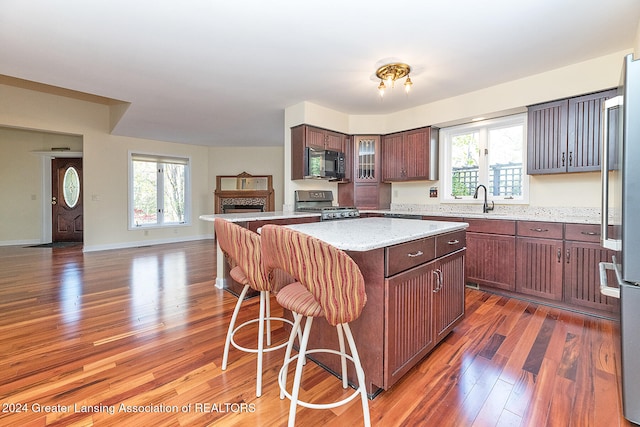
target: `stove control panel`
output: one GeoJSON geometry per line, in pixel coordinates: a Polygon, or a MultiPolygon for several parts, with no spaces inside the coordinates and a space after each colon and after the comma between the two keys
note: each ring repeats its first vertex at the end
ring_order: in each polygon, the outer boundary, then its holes
{"type": "Polygon", "coordinates": [[[330,220],[356,218],[360,216],[359,212],[357,208],[344,208],[337,207],[333,208],[326,208],[321,211],[321,221],[330,220]]]}

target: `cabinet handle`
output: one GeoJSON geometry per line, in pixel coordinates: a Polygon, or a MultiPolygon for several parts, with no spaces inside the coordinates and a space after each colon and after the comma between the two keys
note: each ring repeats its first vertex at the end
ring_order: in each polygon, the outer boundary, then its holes
{"type": "Polygon", "coordinates": [[[559,264],[561,262],[562,254],[561,248],[558,248],[557,251],[557,258],[559,264]]]}
{"type": "Polygon", "coordinates": [[[451,240],[447,242],[450,245],[455,245],[460,243],[460,241],[456,239],[455,240],[451,240]]]}
{"type": "Polygon", "coordinates": [[[562,152],[562,165],[564,168],[565,164],[565,152],[562,152]]]}
{"type": "Polygon", "coordinates": [[[407,254],[408,257],[412,257],[413,258],[421,256],[424,254],[422,251],[420,251],[420,250],[415,253],[411,253],[407,254]]]}
{"type": "Polygon", "coordinates": [[[433,273],[436,277],[436,288],[432,290],[435,293],[439,292],[442,288],[442,271],[439,269],[437,269],[433,271],[433,273]]]}
{"type": "Polygon", "coordinates": [[[530,231],[539,232],[546,232],[550,231],[548,229],[536,228],[530,228],[530,231]]]}
{"type": "Polygon", "coordinates": [[[584,231],[580,233],[583,235],[592,236],[596,236],[601,234],[597,232],[586,232],[584,231]]]}
{"type": "Polygon", "coordinates": [[[570,249],[566,249],[566,256],[565,254],[566,259],[566,263],[569,264],[570,262],[570,249]]]}
{"type": "Polygon", "coordinates": [[[572,166],[572,151],[570,151],[569,154],[569,166],[572,166]]]}

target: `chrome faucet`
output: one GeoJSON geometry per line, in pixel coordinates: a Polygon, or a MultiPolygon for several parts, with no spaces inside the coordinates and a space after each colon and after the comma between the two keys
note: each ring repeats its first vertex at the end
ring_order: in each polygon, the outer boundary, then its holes
{"type": "Polygon", "coordinates": [[[482,184],[477,186],[473,197],[476,199],[478,198],[478,191],[481,186],[484,190],[484,198],[483,209],[483,213],[487,213],[490,211],[494,210],[495,205],[493,201],[490,203],[492,203],[491,207],[488,206],[487,197],[487,188],[483,185],[482,184]]]}

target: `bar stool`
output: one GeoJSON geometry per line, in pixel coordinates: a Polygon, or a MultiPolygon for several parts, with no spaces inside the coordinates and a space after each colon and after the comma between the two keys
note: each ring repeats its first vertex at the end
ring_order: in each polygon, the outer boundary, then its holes
{"type": "Polygon", "coordinates": [[[286,396],[291,400],[288,425],[292,427],[295,423],[297,405],[309,408],[320,409],[332,408],[346,404],[359,395],[361,399],[365,426],[370,426],[370,419],[364,375],[354,340],[348,324],[359,317],[366,302],[364,279],[358,266],[345,252],[320,240],[288,228],[271,224],[263,226],[261,231],[263,259],[267,273],[277,269],[283,270],[298,280],[281,290],[276,297],[279,304],[293,312],[295,321],[286,350],[284,362],[278,377],[282,400],[286,396]],[[347,389],[347,359],[351,361],[355,367],[359,387],[346,398],[335,402],[318,404],[299,400],[299,392],[305,356],[312,353],[328,353],[340,355],[342,372],[343,388],[347,389]],[[307,349],[311,326],[315,317],[324,317],[329,324],[336,327],[340,351],[329,349],[307,349]],[[289,364],[297,359],[292,392],[286,391],[286,378],[289,364]],[[306,320],[298,354],[292,357],[291,352],[296,335],[300,328],[303,316],[306,320]],[[345,352],[344,336],[346,336],[351,355],[345,352]]]}
{"type": "Polygon", "coordinates": [[[287,341],[272,346],[271,339],[271,320],[281,321],[293,325],[290,319],[270,316],[270,294],[277,290],[275,285],[267,275],[262,262],[261,239],[258,234],[229,221],[216,217],[214,224],[217,242],[231,265],[230,276],[239,283],[244,285],[233,312],[226,337],[221,370],[226,370],[228,361],[230,345],[242,351],[257,354],[256,396],[260,398],[262,390],[263,353],[277,350],[287,345],[287,341]],[[235,325],[241,307],[249,288],[259,291],[260,301],[258,318],[247,321],[238,326],[235,325]],[[250,348],[244,347],[235,342],[234,336],[242,327],[258,322],[258,337],[257,348],[250,348]],[[264,346],[265,324],[267,342],[264,346]]]}

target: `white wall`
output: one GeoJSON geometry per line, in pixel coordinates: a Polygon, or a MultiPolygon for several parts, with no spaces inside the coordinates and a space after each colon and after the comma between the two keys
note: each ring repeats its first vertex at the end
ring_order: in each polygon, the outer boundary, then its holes
{"type": "MultiPolygon", "coordinates": [[[[618,85],[623,57],[630,51],[622,51],[587,61],[458,96],[423,105],[386,116],[350,116],[304,103],[290,107],[285,112],[285,156],[290,157],[290,141],[289,128],[303,122],[351,134],[382,134],[431,125],[440,127],[467,122],[475,116],[493,117],[526,110],[527,105],[611,88],[618,85]],[[348,124],[345,130],[345,120],[348,124]]],[[[598,174],[580,173],[530,178],[530,206],[559,207],[599,207],[600,195],[598,174]]],[[[403,183],[393,184],[392,204],[438,204],[440,199],[430,199],[428,195],[430,186],[439,186],[439,182],[403,183]]],[[[285,203],[292,203],[293,189],[309,186],[307,182],[294,180],[285,196],[285,203]]],[[[337,184],[326,183],[322,188],[337,190],[337,184]]],[[[290,182],[290,168],[285,171],[285,182],[290,182]]]]}

